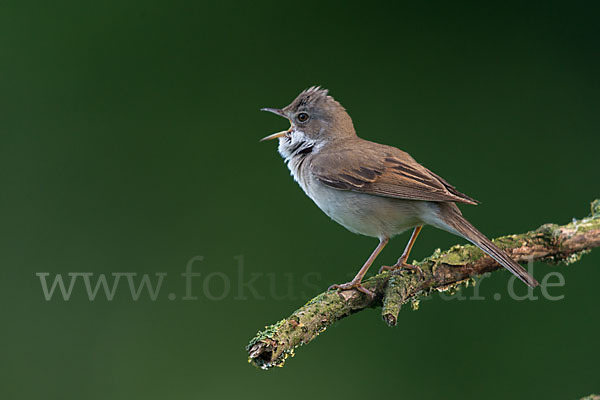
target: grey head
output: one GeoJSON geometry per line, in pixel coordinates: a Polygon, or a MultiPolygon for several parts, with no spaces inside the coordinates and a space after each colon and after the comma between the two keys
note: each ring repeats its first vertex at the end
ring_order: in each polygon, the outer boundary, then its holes
{"type": "Polygon", "coordinates": [[[299,133],[307,140],[317,143],[334,139],[357,136],[351,119],[343,106],[332,97],[328,95],[328,91],[318,86],[313,86],[301,92],[292,103],[282,109],[270,108],[263,108],[262,111],[268,111],[288,119],[291,124],[290,130],[281,132],[265,137],[261,141],[279,138],[284,139],[299,133]]]}

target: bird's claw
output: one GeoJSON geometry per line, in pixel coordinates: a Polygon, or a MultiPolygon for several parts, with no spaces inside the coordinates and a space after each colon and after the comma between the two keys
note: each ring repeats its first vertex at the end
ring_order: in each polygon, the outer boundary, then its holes
{"type": "Polygon", "coordinates": [[[381,273],[385,271],[392,271],[400,269],[404,269],[412,271],[416,271],[421,277],[423,276],[423,272],[421,268],[419,266],[415,266],[407,263],[403,261],[398,262],[392,266],[383,266],[379,269],[379,273],[381,273]]]}
{"type": "Polygon", "coordinates": [[[366,295],[370,298],[374,298],[374,293],[370,290],[366,288],[359,282],[355,282],[351,281],[343,284],[336,284],[332,285],[327,289],[330,290],[336,290],[341,291],[350,290],[354,289],[366,295]]]}

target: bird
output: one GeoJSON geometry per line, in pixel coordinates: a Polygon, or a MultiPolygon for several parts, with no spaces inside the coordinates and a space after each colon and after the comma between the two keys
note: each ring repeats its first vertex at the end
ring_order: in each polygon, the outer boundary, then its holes
{"type": "Polygon", "coordinates": [[[260,142],[278,139],[278,150],[294,179],[310,199],[328,216],[351,232],[378,239],[379,243],[352,280],[346,283],[330,285],[329,290],[341,291],[354,289],[372,298],[374,293],[362,285],[362,280],[380,252],[393,237],[411,229],[412,234],[402,254],[394,265],[381,267],[380,271],[402,269],[412,270],[416,273],[422,273],[419,268],[408,263],[408,257],[417,237],[425,225],[432,226],[463,238],[475,245],[529,286],[534,287],[539,284],[528,272],[464,218],[457,204],[478,205],[478,201],[460,192],[444,179],[417,162],[407,153],[395,147],[368,141],[357,136],[352,119],[344,107],[329,94],[328,90],[316,85],[304,90],[285,108],[261,108],[289,120],[290,129],[263,137],[260,142]]]}

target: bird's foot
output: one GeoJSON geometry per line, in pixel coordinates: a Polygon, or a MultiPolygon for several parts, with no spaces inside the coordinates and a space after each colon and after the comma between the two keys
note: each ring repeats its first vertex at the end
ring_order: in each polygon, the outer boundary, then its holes
{"type": "Polygon", "coordinates": [[[400,269],[416,272],[421,276],[423,276],[423,272],[421,268],[418,266],[416,266],[409,264],[402,260],[399,260],[397,263],[392,266],[383,266],[379,269],[379,273],[381,273],[385,271],[392,271],[400,269]]]}
{"type": "Polygon", "coordinates": [[[338,290],[338,292],[355,289],[356,290],[367,295],[370,299],[374,298],[374,293],[370,290],[366,288],[358,281],[352,281],[342,284],[335,284],[330,286],[327,290],[338,290]]]}

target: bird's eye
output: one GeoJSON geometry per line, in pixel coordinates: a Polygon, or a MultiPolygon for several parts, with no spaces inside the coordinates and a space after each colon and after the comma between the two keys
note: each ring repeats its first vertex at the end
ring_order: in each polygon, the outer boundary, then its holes
{"type": "Polygon", "coordinates": [[[309,115],[305,112],[302,112],[297,115],[297,120],[300,122],[305,122],[309,119],[309,115]]]}

